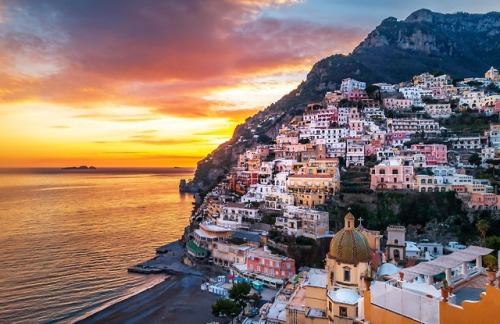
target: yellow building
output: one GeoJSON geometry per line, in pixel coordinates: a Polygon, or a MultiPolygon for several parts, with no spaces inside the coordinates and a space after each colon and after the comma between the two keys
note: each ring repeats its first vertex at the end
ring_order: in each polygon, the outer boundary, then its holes
{"type": "Polygon", "coordinates": [[[288,192],[295,192],[299,191],[301,192],[320,191],[325,193],[332,194],[338,189],[339,185],[339,181],[336,177],[329,174],[296,174],[288,177],[287,184],[287,188],[288,192]]]}
{"type": "Polygon", "coordinates": [[[326,197],[325,193],[321,192],[301,192],[297,191],[299,192],[293,192],[294,201],[296,206],[300,206],[307,207],[311,208],[315,206],[325,204],[326,197]]]}
{"type": "MultiPolygon", "coordinates": [[[[349,213],[345,216],[345,226],[333,238],[330,245],[330,250],[326,257],[326,269],[311,269],[302,275],[304,279],[296,288],[290,298],[286,302],[286,323],[305,324],[353,323],[358,316],[358,304],[361,297],[360,293],[365,290],[363,278],[370,266],[371,254],[370,244],[362,232],[355,227],[355,220],[353,214],[349,213]]],[[[378,233],[364,230],[369,234],[377,237],[378,233]]],[[[378,244],[376,239],[372,239],[374,247],[378,244]]],[[[277,301],[277,305],[284,301],[277,301]]],[[[272,319],[269,323],[276,323],[272,319]]],[[[273,309],[272,305],[269,309],[273,309]]]]}

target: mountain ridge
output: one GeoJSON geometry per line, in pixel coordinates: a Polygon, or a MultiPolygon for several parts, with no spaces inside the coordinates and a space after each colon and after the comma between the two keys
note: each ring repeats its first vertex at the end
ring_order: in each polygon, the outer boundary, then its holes
{"type": "Polygon", "coordinates": [[[294,90],[255,115],[246,119],[244,123],[236,127],[231,139],[220,146],[198,163],[194,179],[180,190],[193,191],[206,190],[224,176],[237,160],[237,156],[249,148],[258,144],[263,144],[276,135],[280,126],[290,121],[293,116],[301,113],[305,105],[322,99],[325,93],[338,87],[344,78],[352,77],[368,84],[378,82],[397,83],[408,80],[413,76],[425,72],[442,72],[457,78],[480,76],[491,66],[500,66],[500,12],[491,12],[483,14],[473,14],[461,12],[452,14],[437,13],[427,9],[420,9],[410,14],[405,20],[398,20],[393,17],[386,18],[348,55],[334,54],[315,63],[304,81],[294,90]]]}

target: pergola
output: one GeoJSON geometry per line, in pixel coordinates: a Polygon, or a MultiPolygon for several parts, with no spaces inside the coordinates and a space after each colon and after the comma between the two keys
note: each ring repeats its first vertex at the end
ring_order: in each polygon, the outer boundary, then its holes
{"type": "MultiPolygon", "coordinates": [[[[421,275],[427,276],[427,284],[433,284],[432,277],[445,271],[447,281],[451,284],[453,283],[453,279],[451,273],[452,268],[462,265],[462,269],[460,277],[464,279],[468,279],[467,263],[476,259],[476,268],[480,271],[482,271],[482,256],[489,254],[494,251],[492,249],[475,246],[470,246],[465,249],[456,251],[449,255],[441,256],[431,261],[419,263],[415,266],[403,269],[401,272],[405,274],[404,278],[406,281],[410,281],[421,275]]],[[[396,274],[392,276],[396,279],[396,274]]]]}

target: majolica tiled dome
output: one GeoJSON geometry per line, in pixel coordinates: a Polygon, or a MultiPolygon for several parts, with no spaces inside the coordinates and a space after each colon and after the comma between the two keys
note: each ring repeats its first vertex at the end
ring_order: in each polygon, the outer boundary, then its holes
{"type": "Polygon", "coordinates": [[[345,217],[345,227],[336,234],[331,241],[329,256],[338,262],[357,265],[360,262],[370,262],[370,251],[368,242],[365,236],[354,227],[355,217],[349,212],[345,217]]]}

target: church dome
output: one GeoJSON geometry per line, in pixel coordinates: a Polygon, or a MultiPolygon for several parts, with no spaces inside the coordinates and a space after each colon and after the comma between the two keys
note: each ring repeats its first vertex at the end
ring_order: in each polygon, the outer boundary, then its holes
{"type": "Polygon", "coordinates": [[[360,262],[369,262],[371,258],[370,255],[370,250],[368,242],[364,235],[354,227],[355,217],[349,212],[345,217],[345,227],[336,234],[331,240],[330,247],[329,257],[332,258],[338,262],[357,265],[360,262]]]}

